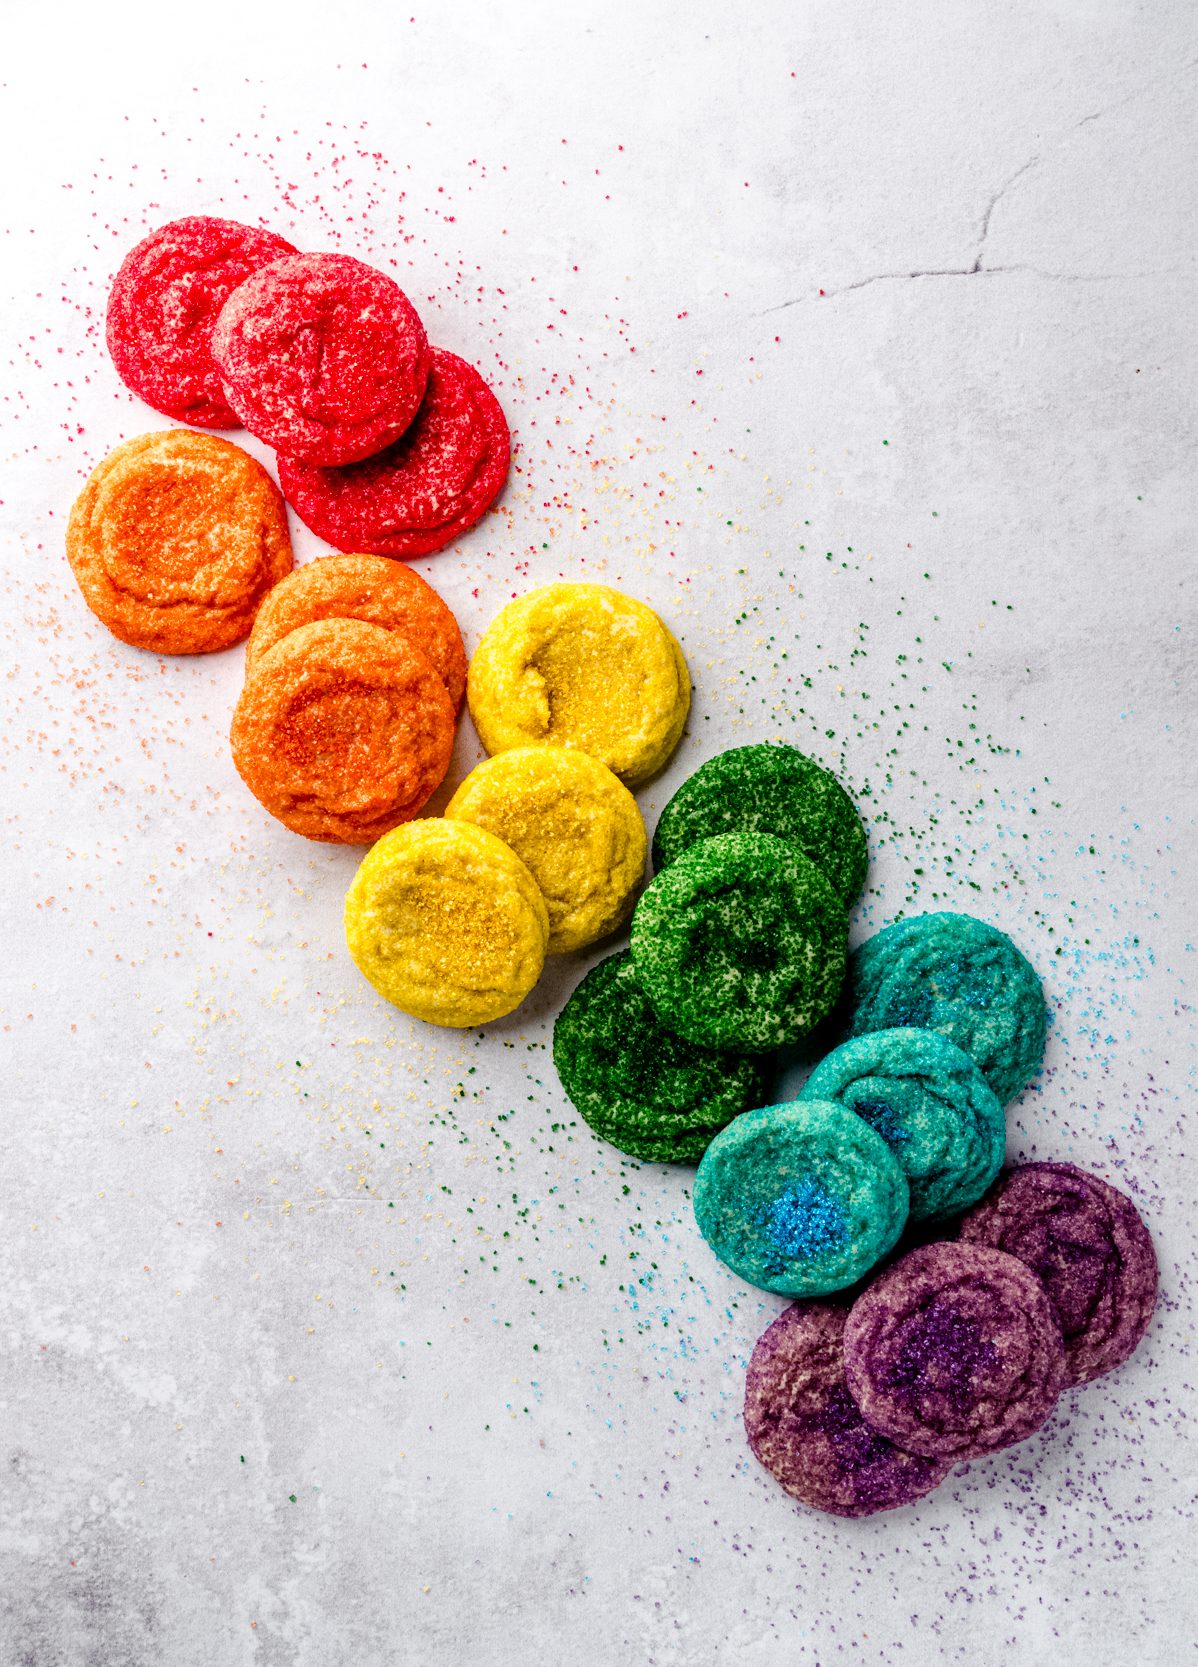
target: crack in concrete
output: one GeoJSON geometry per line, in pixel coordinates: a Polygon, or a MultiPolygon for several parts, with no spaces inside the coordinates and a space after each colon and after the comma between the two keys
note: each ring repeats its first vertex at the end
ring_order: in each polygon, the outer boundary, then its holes
{"type": "Polygon", "coordinates": [[[1022,273],[1048,281],[1077,284],[1115,281],[1132,281],[1182,275],[1184,269],[1176,268],[1155,272],[1102,273],[1076,273],[1052,271],[1029,263],[1012,263],[998,266],[973,265],[968,267],[941,269],[926,269],[875,274],[832,290],[821,290],[816,297],[808,293],[751,316],[762,317],[819,299],[830,299],[879,283],[895,281],[905,282],[930,278],[994,277],[1022,273]]]}
{"type": "MultiPolygon", "coordinates": [[[[1179,268],[1160,273],[1082,274],[1055,272],[1025,263],[1013,263],[1001,266],[985,266],[983,258],[993,215],[998,204],[1022,176],[1041,162],[1043,153],[1037,152],[1018,168],[991,196],[982,214],[972,265],[954,268],[914,270],[874,274],[831,290],[819,290],[817,295],[805,294],[765,309],[752,316],[764,317],[816,299],[826,299],[853,292],[881,282],[910,281],[928,278],[950,278],[999,275],[1021,272],[1054,282],[1079,283],[1142,279],[1176,275],[1179,268]]],[[[1198,66],[1196,57],[1183,65],[1177,75],[1149,83],[1073,123],[1055,143],[1059,145],[1066,136],[1147,95],[1162,82],[1179,81],[1198,66]]]]}

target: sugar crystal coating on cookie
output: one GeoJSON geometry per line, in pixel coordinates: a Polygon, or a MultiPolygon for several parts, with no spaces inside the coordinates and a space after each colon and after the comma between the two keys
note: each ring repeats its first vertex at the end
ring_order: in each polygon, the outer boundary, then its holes
{"type": "Polygon", "coordinates": [[[1045,1162],[1018,1166],[1001,1176],[984,1200],[961,1221],[961,1242],[991,1246],[1018,1258],[1040,1278],[1060,1319],[1064,1335],[1069,1384],[1084,1383],[1113,1369],[1131,1355],[1151,1322],[1158,1285],[1158,1267],[1152,1239],[1132,1201],[1107,1182],[1069,1163],[1045,1162]]]}
{"type": "Polygon", "coordinates": [[[863,1118],[887,1142],[909,1181],[912,1220],[942,1217],[965,1209],[980,1197],[1000,1169],[1005,1149],[1005,1111],[973,1060],[948,1039],[932,1031],[907,1028],[867,1033],[842,1045],[818,1063],[800,1091],[799,1098],[836,1101],[863,1118]]]}
{"type": "Polygon", "coordinates": [[[359,620],[332,618],[297,627],[261,656],[250,670],[233,718],[231,736],[234,762],[247,787],[266,809],[293,831],[328,843],[366,844],[418,814],[446,773],[453,747],[454,711],[443,681],[430,660],[405,637],[359,620]]]}
{"type": "Polygon", "coordinates": [[[467,662],[460,629],[450,609],[432,587],[410,568],[371,555],[354,553],[321,557],[293,571],[270,591],[257,614],[246,651],[248,671],[270,648],[297,627],[325,618],[353,618],[399,633],[424,652],[440,673],[456,712],[464,699],[467,662]]]}
{"type": "Polygon", "coordinates": [[[540,891],[525,865],[501,840],[472,824],[432,819],[409,823],[382,838],[365,857],[346,898],[345,923],[348,948],[361,972],[380,994],[403,1011],[433,1024],[458,1028],[488,1023],[513,1011],[534,986],[542,970],[548,936],[548,917],[540,891]]]}
{"type": "Polygon", "coordinates": [[[598,1136],[634,1157],[647,1162],[697,1163],[715,1134],[740,1113],[760,1102],[766,1074],[758,1060],[685,1042],[661,1025],[637,982],[627,950],[603,960],[584,977],[557,1017],[553,1038],[554,1063],[571,1102],[598,1136]]]}
{"type": "Polygon", "coordinates": [[[975,1059],[998,1098],[1006,1105],[1039,1072],[1045,1045],[1048,1012],[1040,982],[1030,963],[1005,933],[988,923],[964,914],[939,912],[904,920],[882,930],[859,947],[850,959],[840,1017],[847,1036],[905,1027],[933,1030],[947,1036],[975,1059]]]}
{"type": "Polygon", "coordinates": [[[731,749],[707,761],[682,784],[662,811],[653,840],[653,863],[658,872],[699,840],[730,832],[763,832],[794,843],[824,874],[846,905],[853,904],[864,882],[868,859],[866,835],[856,808],[835,775],[787,744],[761,743],[731,749]]]}
{"type": "Polygon", "coordinates": [[[630,912],[634,890],[643,876],[647,851],[647,836],[637,803],[617,777],[600,762],[582,753],[546,746],[512,749],[478,765],[456,790],[444,814],[485,828],[510,845],[532,872],[546,900],[550,921],[549,954],[583,949],[616,929],[630,912]]]}
{"type": "Polygon", "coordinates": [[[908,1183],[883,1140],[860,1119],[839,1105],[810,1101],[746,1111],[713,1139],[700,1163],[693,1193],[698,1227],[716,1255],[750,1283],[788,1296],[817,1296],[848,1287],[875,1265],[896,1243],[908,1215],[908,1183]]]}
{"type": "Polygon", "coordinates": [[[293,560],[283,501],[265,469],[238,446],[216,436],[177,429],[143,435],[118,446],[93,470],[72,509],[66,535],[67,558],[88,606],[117,638],[134,646],[164,654],[210,653],[230,647],[247,635],[265,593],[291,570],[293,560]]]}
{"type": "Polygon", "coordinates": [[[280,484],[289,502],[310,529],[337,547],[408,559],[435,552],[452,543],[482,518],[504,487],[510,463],[510,435],[502,410],[488,385],[473,367],[445,349],[431,348],[425,396],[408,429],[386,449],[362,462],[331,468],[279,457],[280,484]]]}
{"type": "Polygon", "coordinates": [[[1016,1258],[985,1246],[935,1242],[912,1251],[877,1277],[852,1306],[844,1335],[847,1384],[866,1422],[907,1451],[954,1460],[982,1456],[1025,1439],[1047,1420],[1066,1381],[1065,1351],[1059,1319],[1039,1280],[1016,1258]]]}
{"type": "Polygon", "coordinates": [[[751,1451],[788,1493],[810,1507],[845,1517],[862,1517],[904,1506],[932,1491],[949,1472],[951,1462],[905,1453],[865,1423],[846,1386],[842,1342],[848,1309],[817,1301],[804,1301],[787,1308],[757,1340],[747,1369],[743,1420],[751,1451]]]}
{"type": "Polygon", "coordinates": [[[206,428],[236,428],[240,421],[224,394],[210,345],[217,316],[231,293],[259,268],[296,251],[291,244],[274,233],[221,218],[191,215],[156,229],[127,254],[114,280],[107,311],[106,336],[109,353],[123,382],[151,407],[179,420],[206,428]]]}
{"type": "Polygon", "coordinates": [[[220,311],[212,336],[212,350],[226,397],[248,430],[284,456],[329,466],[350,463],[381,451],[404,432],[416,414],[425,390],[429,359],[425,329],[406,295],[390,277],[346,255],[322,253],[286,256],[257,271],[234,291],[220,311]]]}
{"type": "Polygon", "coordinates": [[[648,885],[633,915],[631,946],[639,980],[663,1023],[694,1042],[744,1051],[766,1051],[798,1041],[826,1016],[839,993],[845,969],[847,918],[844,906],[820,871],[795,846],[765,834],[735,833],[704,840],[681,855],[648,885]]]}
{"type": "Polygon", "coordinates": [[[547,744],[575,749],[595,756],[630,786],[646,781],[665,764],[681,737],[690,703],[690,679],[680,646],[658,616],[644,604],[606,585],[561,582],[542,587],[506,605],[487,628],[470,664],[467,702],[486,751],[494,755],[516,746],[547,744]]]}

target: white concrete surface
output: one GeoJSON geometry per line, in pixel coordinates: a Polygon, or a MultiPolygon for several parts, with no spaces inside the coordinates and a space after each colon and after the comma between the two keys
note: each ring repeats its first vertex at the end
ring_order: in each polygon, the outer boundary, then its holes
{"type": "MultiPolygon", "coordinates": [[[[1194,970],[1195,9],[1184,0],[956,0],[420,5],[211,2],[201,7],[12,5],[5,14],[2,448],[6,1128],[0,1172],[0,1661],[23,1667],[462,1667],[841,1663],[1180,1662],[1194,1646],[1194,970]],[[269,821],[239,785],[225,740],[243,657],[161,662],[117,645],[84,610],[62,553],[64,518],[86,472],[122,437],[165,425],[121,388],[102,347],[106,286],[125,249],[151,225],[190,211],[264,220],[306,247],[340,247],[395,268],[440,341],[478,362],[502,395],[521,448],[503,507],[459,547],[420,565],[456,608],[472,641],[507,596],[558,575],[605,578],[653,602],[683,639],[697,682],[690,730],[666,778],[640,794],[649,821],[678,780],[722,745],[778,734],[827,759],[864,798],[875,861],[855,930],[947,903],[1011,929],[1043,973],[1055,1014],[1045,1079],[1012,1110],[1010,1154],[1073,1157],[1135,1191],[1162,1252],[1163,1303],[1145,1346],[1119,1374],[1066,1398],[1044,1436],[956,1475],[918,1508],[853,1526],[797,1509],[747,1455],[739,1420],[745,1357],[776,1307],[716,1265],[692,1226],[686,1174],[622,1164],[571,1116],[546,1053],[553,1017],[582,964],[559,964],[518,1016],[476,1037],[427,1030],[377,1003],[344,954],[338,917],[354,854],[305,844],[269,821]]],[[[467,727],[456,774],[478,754],[467,727]]]]}

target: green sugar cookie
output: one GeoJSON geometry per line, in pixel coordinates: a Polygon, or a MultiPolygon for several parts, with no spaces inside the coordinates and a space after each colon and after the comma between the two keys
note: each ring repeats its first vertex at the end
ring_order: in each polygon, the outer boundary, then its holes
{"type": "Polygon", "coordinates": [[[929,1030],[903,1028],[869,1033],[846,1042],[819,1062],[800,1092],[799,1099],[839,1103],[863,1118],[886,1142],[908,1179],[912,1220],[942,1217],[964,1210],[980,1198],[1002,1166],[1006,1133],[1004,1110],[974,1060],[946,1037],[929,1030]]]}
{"type": "Polygon", "coordinates": [[[794,844],[818,867],[848,907],[855,901],[864,883],[868,859],[866,832],[852,800],[832,773],[787,744],[765,743],[734,748],[707,761],[679,787],[661,814],[652,844],[654,868],[659,872],[698,841],[733,831],[769,834],[794,844]]]}
{"type": "Polygon", "coordinates": [[[637,979],[663,1025],[686,1039],[709,1047],[756,1053],[782,1047],[803,1037],[829,1012],[839,992],[845,970],[847,925],[845,906],[816,866],[795,846],[765,833],[730,833],[702,841],[680,856],[652,881],[635,908],[631,930],[631,951],[637,979]]]}
{"type": "Polygon", "coordinates": [[[812,1297],[843,1289],[865,1275],[897,1242],[908,1216],[908,1185],[886,1142],[859,1117],[837,1104],[810,1100],[746,1112],[713,1139],[700,1164],[693,1189],[697,1226],[717,1256],[751,1284],[786,1295],[812,1297]]]}
{"type": "Polygon", "coordinates": [[[848,1037],[901,1027],[923,1028],[947,1036],[975,1060],[998,1099],[1006,1105],[1027,1085],[1040,1069],[1046,1039],[1047,1013],[1044,995],[1034,969],[1008,936],[994,926],[965,914],[938,912],[896,923],[867,940],[850,958],[841,1029],[848,1037]]]}
{"type": "Polygon", "coordinates": [[[716,1133],[747,1108],[758,1103],[765,1089],[765,1073],[759,1060],[700,1046],[680,1039],[661,1025],[637,982],[629,952],[625,951],[602,960],[583,978],[556,1019],[553,1038],[553,1059],[570,1101],[598,1136],[632,1156],[646,1162],[696,1163],[716,1133]]]}

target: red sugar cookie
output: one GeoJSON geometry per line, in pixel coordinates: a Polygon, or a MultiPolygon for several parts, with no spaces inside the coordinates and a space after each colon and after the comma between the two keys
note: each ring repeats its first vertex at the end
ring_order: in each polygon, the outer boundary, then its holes
{"type": "Polygon", "coordinates": [[[229,296],[213,331],[213,354],[229,402],[250,431],[285,456],[329,466],[355,462],[381,451],[406,430],[421,404],[428,373],[429,350],[423,325],[404,293],[390,277],[350,257],[328,253],[287,256],[256,273],[229,296]]]}
{"type": "Polygon", "coordinates": [[[220,218],[193,215],[165,224],[140,242],[125,256],[112,286],[107,313],[107,345],[119,375],[128,388],[156,410],[196,426],[221,429],[239,427],[239,418],[225,398],[210,348],[215,319],[231,292],[260,267],[294,252],[292,245],[274,233],[220,218]]]}
{"type": "Polygon", "coordinates": [[[497,497],[507,477],[510,457],[509,430],[499,403],[477,370],[452,353],[433,347],[425,400],[409,430],[382,454],[346,468],[323,468],[280,455],[279,474],[284,494],[304,522],[321,537],[341,548],[409,559],[441,550],[476,523],[497,497]]]}

